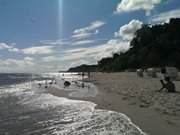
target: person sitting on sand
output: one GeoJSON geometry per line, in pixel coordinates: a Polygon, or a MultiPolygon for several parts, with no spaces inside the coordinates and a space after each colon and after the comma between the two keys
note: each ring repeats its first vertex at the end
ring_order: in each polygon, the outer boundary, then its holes
{"type": "Polygon", "coordinates": [[[165,88],[167,90],[169,91],[167,92],[176,92],[175,88],[175,84],[170,80],[170,77],[165,77],[165,81],[168,83],[164,83],[163,79],[162,81],[161,79],[160,81],[162,85],[162,87],[159,91],[159,92],[163,90],[165,88]]]}

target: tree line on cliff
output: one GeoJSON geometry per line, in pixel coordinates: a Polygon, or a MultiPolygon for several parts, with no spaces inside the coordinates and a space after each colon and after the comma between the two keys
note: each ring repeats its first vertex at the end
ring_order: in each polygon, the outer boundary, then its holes
{"type": "Polygon", "coordinates": [[[153,25],[143,25],[142,28],[136,31],[135,36],[130,43],[130,49],[127,51],[123,53],[119,53],[113,54],[113,56],[99,60],[97,65],[83,65],[69,69],[69,71],[85,71],[83,70],[89,71],[93,71],[114,72],[123,71],[128,69],[132,69],[154,67],[170,66],[174,66],[180,69],[180,19],[176,18],[177,19],[171,19],[168,23],[153,25]]]}

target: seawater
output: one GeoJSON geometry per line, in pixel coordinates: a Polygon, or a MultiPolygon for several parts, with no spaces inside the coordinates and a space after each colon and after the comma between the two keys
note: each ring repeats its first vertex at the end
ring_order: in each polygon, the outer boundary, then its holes
{"type": "MultiPolygon", "coordinates": [[[[46,92],[44,87],[39,88],[38,83],[40,82],[42,83],[46,81],[42,79],[35,79],[32,81],[26,81],[34,78],[28,75],[22,80],[27,80],[19,83],[4,85],[0,85],[0,135],[146,135],[141,129],[131,122],[131,120],[124,114],[108,110],[95,109],[96,104],[92,102],[76,100],[71,100],[67,98],[54,96],[46,92]]],[[[97,94],[96,87],[87,83],[86,85],[91,86],[87,88],[89,89],[79,87],[73,84],[70,88],[63,88],[63,81],[67,79],[70,81],[81,80],[77,75],[67,75],[68,77],[63,77],[56,74],[50,74],[55,78],[57,82],[54,86],[59,88],[61,90],[70,90],[74,89],[73,93],[71,93],[71,96],[93,96],[97,94]],[[86,89],[84,93],[83,94],[83,89],[86,89]],[[89,91],[94,90],[93,93],[89,91]]],[[[16,77],[15,73],[11,78],[16,77]]],[[[8,82],[7,77],[6,78],[6,82],[8,82]]]]}

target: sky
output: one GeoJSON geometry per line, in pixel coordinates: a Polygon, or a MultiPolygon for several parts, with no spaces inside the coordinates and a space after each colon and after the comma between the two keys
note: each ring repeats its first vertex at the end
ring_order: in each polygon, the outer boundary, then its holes
{"type": "Polygon", "coordinates": [[[170,18],[180,18],[180,0],[0,0],[0,73],[9,72],[34,72],[38,73],[43,72],[55,72],[68,69],[68,68],[84,64],[96,64],[101,59],[105,57],[111,57],[113,53],[119,53],[128,51],[130,42],[135,35],[136,31],[141,28],[143,24],[151,24],[151,25],[167,23],[170,18]]]}

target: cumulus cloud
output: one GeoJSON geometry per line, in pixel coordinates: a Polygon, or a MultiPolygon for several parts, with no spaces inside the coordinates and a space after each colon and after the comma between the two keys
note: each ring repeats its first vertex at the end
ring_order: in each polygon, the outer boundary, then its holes
{"type": "Polygon", "coordinates": [[[5,43],[0,43],[0,50],[5,49],[9,49],[11,47],[5,43]]]}
{"type": "Polygon", "coordinates": [[[133,38],[136,31],[141,28],[143,23],[141,21],[137,20],[133,20],[126,24],[121,27],[120,28],[118,32],[115,32],[115,34],[113,38],[103,44],[100,44],[96,46],[90,47],[83,47],[72,49],[65,51],[63,57],[61,58],[65,61],[76,61],[83,60],[88,62],[91,61],[90,63],[92,64],[105,57],[109,57],[113,56],[114,53],[120,53],[125,52],[130,49],[130,42],[132,38],[133,38]]]}
{"type": "Polygon", "coordinates": [[[140,10],[144,10],[146,13],[146,15],[149,15],[151,11],[152,10],[154,9],[156,5],[160,4],[162,0],[121,0],[121,1],[118,5],[116,11],[117,13],[128,12],[140,10]]]}
{"type": "Polygon", "coordinates": [[[31,71],[33,70],[34,62],[33,63],[32,59],[27,58],[21,59],[15,59],[9,58],[4,60],[0,59],[0,72],[27,72],[31,70],[31,71]]]}
{"type": "MultiPolygon", "coordinates": [[[[72,49],[67,49],[62,51],[61,54],[53,54],[49,55],[49,54],[34,56],[33,57],[27,56],[23,58],[19,59],[10,59],[0,60],[0,72],[50,72],[48,71],[54,72],[60,70],[66,69],[74,65],[87,64],[96,64],[98,59],[99,60],[104,57],[107,57],[112,56],[113,53],[119,52],[123,52],[129,49],[129,44],[126,42],[121,41],[116,39],[115,39],[107,42],[106,43],[91,47],[87,47],[72,49]]],[[[27,52],[29,53],[27,54],[33,54],[31,53],[27,52]]],[[[36,52],[35,54],[40,54],[36,52]]]]}
{"type": "Polygon", "coordinates": [[[0,43],[0,50],[8,50],[10,52],[19,52],[20,50],[19,49],[14,47],[15,44],[13,43],[10,45],[9,45],[6,43],[0,43]]]}
{"type": "Polygon", "coordinates": [[[68,61],[84,59],[88,60],[93,59],[94,61],[95,62],[100,59],[106,57],[111,57],[114,53],[118,53],[127,51],[128,50],[130,46],[129,47],[129,42],[125,42],[120,40],[115,39],[109,40],[107,43],[100,45],[92,47],[85,48],[81,48],[73,49],[65,51],[65,54],[63,58],[61,59],[66,60],[70,60],[68,61]]]}
{"type": "Polygon", "coordinates": [[[51,54],[55,52],[53,49],[55,47],[51,46],[33,46],[35,47],[31,47],[23,49],[22,50],[23,53],[28,55],[32,55],[37,54],[37,55],[46,54],[51,54]]]}
{"type": "Polygon", "coordinates": [[[106,57],[113,57],[111,56],[115,53],[119,53],[126,52],[128,49],[129,51],[130,46],[129,42],[127,42],[120,40],[116,39],[112,39],[110,40],[106,43],[104,45],[100,46],[97,48],[96,48],[99,52],[98,51],[96,55],[95,55],[97,60],[99,60],[106,57]],[[103,50],[102,48],[103,46],[103,50]]]}
{"type": "Polygon", "coordinates": [[[69,66],[70,67],[74,67],[84,64],[90,65],[93,64],[98,64],[96,62],[92,62],[89,60],[79,59],[81,60],[74,61],[73,60],[69,66]]]}
{"type": "Polygon", "coordinates": [[[127,24],[123,25],[118,32],[115,32],[115,37],[122,37],[123,40],[132,40],[132,38],[133,38],[136,31],[141,28],[143,23],[141,21],[137,20],[133,20],[131,21],[127,24]]]}
{"type": "Polygon", "coordinates": [[[157,15],[155,15],[151,18],[150,23],[168,23],[171,17],[172,18],[180,18],[180,9],[176,9],[174,10],[168,11],[161,13],[157,15]]]}
{"type": "MultiPolygon", "coordinates": [[[[41,42],[41,46],[37,46],[20,49],[16,48],[19,50],[17,51],[21,53],[20,57],[26,55],[26,57],[19,59],[12,59],[0,60],[0,71],[3,72],[11,71],[18,72],[18,71],[23,72],[23,71],[28,72],[28,71],[33,72],[43,72],[63,70],[75,65],[76,66],[82,64],[96,64],[98,60],[99,60],[105,57],[111,57],[114,53],[118,53],[125,52],[130,48],[130,43],[129,45],[130,40],[134,35],[135,31],[141,27],[142,24],[143,23],[137,20],[132,20],[132,21],[125,25],[120,28],[118,32],[115,33],[115,36],[108,40],[108,41],[104,39],[99,39],[105,41],[103,44],[101,41],[101,43],[95,46],[85,46],[81,47],[81,45],[95,43],[93,42],[99,43],[95,41],[99,40],[97,39],[93,40],[83,39],[79,40],[70,38],[69,40],[45,41],[41,42]],[[59,45],[65,42],[65,43],[69,45],[78,45],[76,46],[69,46],[67,47],[65,46],[63,47],[59,45]],[[56,54],[56,49],[58,49],[61,53],[56,54]],[[61,51],[60,47],[62,47],[61,51]]],[[[104,25],[105,23],[96,22],[87,27],[74,31],[74,34],[85,33],[91,33],[96,32],[98,28],[104,25]]],[[[0,49],[15,49],[14,45],[0,44],[0,49]],[[14,47],[9,47],[12,46],[14,47]]]]}
{"type": "Polygon", "coordinates": [[[14,67],[14,65],[21,67],[30,66],[31,64],[31,66],[35,64],[31,61],[33,60],[21,59],[23,60],[19,59],[7,59],[2,61],[1,60],[1,65],[12,66],[14,67]]]}
{"type": "Polygon", "coordinates": [[[37,46],[31,47],[20,49],[13,46],[16,44],[12,43],[10,45],[6,43],[0,43],[0,50],[7,50],[9,52],[14,52],[22,54],[31,55],[38,55],[47,54],[51,54],[55,52],[54,47],[55,46],[51,45],[37,46]]]}
{"type": "Polygon", "coordinates": [[[21,51],[17,48],[11,47],[13,48],[9,48],[8,51],[11,52],[19,52],[21,51]]]}
{"type": "Polygon", "coordinates": [[[89,37],[94,34],[98,34],[99,30],[98,32],[98,28],[103,27],[101,26],[105,25],[105,22],[101,21],[94,21],[96,22],[92,22],[89,26],[82,28],[74,30],[72,37],[76,39],[81,39],[89,37]]]}

